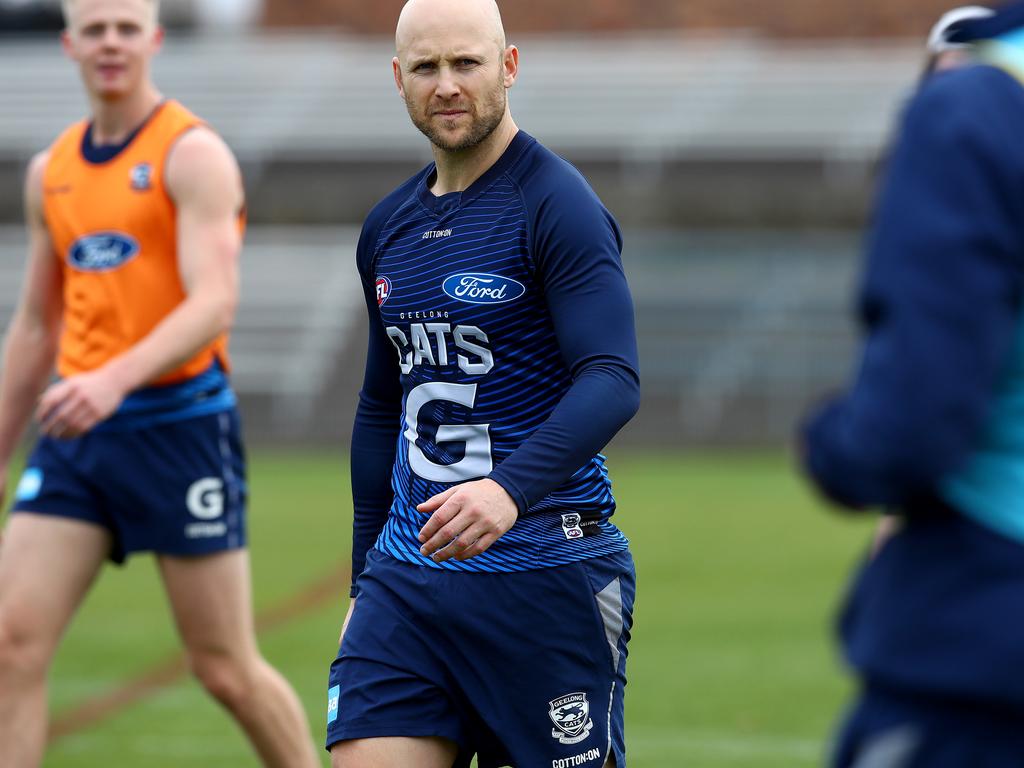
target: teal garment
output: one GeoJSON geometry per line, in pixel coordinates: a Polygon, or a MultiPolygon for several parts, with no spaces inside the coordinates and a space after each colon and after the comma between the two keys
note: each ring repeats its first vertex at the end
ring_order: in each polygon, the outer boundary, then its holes
{"type": "Polygon", "coordinates": [[[983,62],[1003,68],[1020,80],[1024,75],[1024,29],[1019,29],[979,45],[978,56],[983,62]]]}
{"type": "Polygon", "coordinates": [[[968,517],[992,530],[1024,543],[1024,315],[1020,320],[1011,358],[1000,380],[979,447],[965,467],[942,482],[939,493],[945,501],[968,517]]]}
{"type": "MultiPolygon", "coordinates": [[[[1024,316],[1019,325],[1011,359],[1001,379],[979,448],[965,467],[941,483],[940,494],[943,499],[968,517],[992,530],[1024,543],[1024,316]]],[[[978,58],[981,62],[998,67],[1019,79],[1024,78],[1024,29],[1006,34],[979,47],[978,58]]]]}

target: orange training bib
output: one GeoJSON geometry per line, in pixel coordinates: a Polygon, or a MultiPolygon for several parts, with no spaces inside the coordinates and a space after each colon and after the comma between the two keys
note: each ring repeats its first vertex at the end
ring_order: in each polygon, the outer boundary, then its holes
{"type": "MultiPolygon", "coordinates": [[[[175,101],[163,102],[117,156],[99,164],[84,159],[82,144],[88,125],[85,120],[69,127],[52,145],[43,180],[43,208],[52,243],[62,267],[64,310],[57,365],[61,377],[96,369],[140,341],[185,298],[177,260],[177,213],[163,183],[167,154],[181,134],[204,123],[175,101]]],[[[203,372],[217,359],[227,371],[227,334],[221,335],[183,365],[148,384],[167,384],[185,380],[203,372]]]]}

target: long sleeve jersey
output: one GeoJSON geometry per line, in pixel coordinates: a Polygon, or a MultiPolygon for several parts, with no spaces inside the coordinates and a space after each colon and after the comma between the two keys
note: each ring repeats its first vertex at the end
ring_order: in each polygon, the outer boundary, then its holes
{"type": "Polygon", "coordinates": [[[360,237],[357,259],[369,316],[368,359],[352,439],[352,468],[354,503],[353,579],[361,573],[369,547],[375,546],[397,558],[422,565],[469,571],[515,571],[549,567],[620,551],[629,543],[609,519],[616,507],[601,449],[639,407],[639,377],[632,302],[620,260],[622,240],[618,226],[579,172],[521,131],[496,163],[465,191],[436,196],[428,189],[436,171],[431,164],[381,202],[369,215],[360,237]],[[435,562],[420,555],[417,533],[428,518],[415,507],[453,484],[486,477],[500,484],[517,504],[518,522],[486,552],[466,561],[435,562]]]}

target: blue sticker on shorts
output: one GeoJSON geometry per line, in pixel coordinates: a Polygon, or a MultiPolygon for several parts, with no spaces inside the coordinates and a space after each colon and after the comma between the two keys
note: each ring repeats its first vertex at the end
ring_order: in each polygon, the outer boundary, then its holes
{"type": "Polygon", "coordinates": [[[39,468],[31,467],[25,469],[19,481],[15,494],[15,501],[31,501],[37,498],[41,490],[43,482],[43,471],[39,468]]]}
{"type": "Polygon", "coordinates": [[[328,694],[327,720],[328,724],[335,722],[338,717],[338,712],[340,689],[340,685],[335,685],[329,689],[328,694]]]}

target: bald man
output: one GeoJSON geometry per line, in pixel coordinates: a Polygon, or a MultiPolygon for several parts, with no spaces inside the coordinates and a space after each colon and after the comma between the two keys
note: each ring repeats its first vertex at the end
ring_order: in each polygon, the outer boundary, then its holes
{"type": "Polygon", "coordinates": [[[368,359],[352,439],[354,523],[352,599],[329,682],[327,743],[335,766],[449,768],[478,756],[479,766],[625,766],[622,691],[636,577],[626,538],[609,519],[616,507],[601,450],[640,404],[632,303],[620,260],[621,236],[614,220],[579,173],[515,126],[506,97],[518,74],[519,51],[506,43],[498,8],[488,0],[411,0],[401,14],[396,35],[395,82],[413,123],[430,140],[435,160],[379,203],[366,220],[356,254],[369,315],[368,359]]]}

